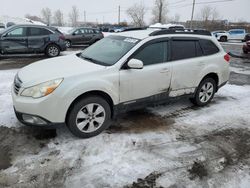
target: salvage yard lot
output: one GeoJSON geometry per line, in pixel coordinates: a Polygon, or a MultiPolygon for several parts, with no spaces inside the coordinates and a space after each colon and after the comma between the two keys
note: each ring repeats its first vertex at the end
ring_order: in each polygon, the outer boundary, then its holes
{"type": "MultiPolygon", "coordinates": [[[[203,108],[194,107],[187,99],[165,105],[132,112],[123,115],[112,123],[111,127],[99,136],[85,140],[78,139],[71,135],[65,126],[57,130],[43,130],[22,126],[16,119],[12,107],[10,91],[14,76],[20,67],[43,57],[35,58],[9,58],[0,61],[0,100],[0,187],[114,187],[216,187],[232,188],[237,187],[249,187],[250,181],[250,115],[250,60],[232,59],[230,63],[231,67],[230,83],[221,89],[216,95],[212,103],[203,108]],[[22,66],[16,66],[19,62],[22,66]]],[[[232,48],[239,51],[241,46],[236,45],[232,48]]],[[[226,51],[229,45],[225,45],[226,51]]],[[[74,52],[66,52],[64,55],[74,52]]]]}

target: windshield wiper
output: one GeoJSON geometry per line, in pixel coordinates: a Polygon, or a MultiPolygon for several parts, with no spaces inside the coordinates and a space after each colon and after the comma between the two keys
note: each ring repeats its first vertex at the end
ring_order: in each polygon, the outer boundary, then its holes
{"type": "Polygon", "coordinates": [[[105,63],[103,62],[101,62],[90,57],[84,56],[85,55],[80,55],[80,57],[84,59],[94,63],[97,64],[105,66],[109,66],[105,63]]]}
{"type": "Polygon", "coordinates": [[[92,62],[96,62],[97,61],[92,58],[85,56],[81,55],[82,58],[86,60],[88,60],[92,62]]]}

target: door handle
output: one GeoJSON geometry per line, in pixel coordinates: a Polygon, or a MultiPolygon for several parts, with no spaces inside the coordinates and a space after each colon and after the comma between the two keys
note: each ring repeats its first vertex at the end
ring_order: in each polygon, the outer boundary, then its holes
{"type": "Polygon", "coordinates": [[[170,71],[169,68],[164,68],[159,72],[162,73],[166,73],[170,71]]]}

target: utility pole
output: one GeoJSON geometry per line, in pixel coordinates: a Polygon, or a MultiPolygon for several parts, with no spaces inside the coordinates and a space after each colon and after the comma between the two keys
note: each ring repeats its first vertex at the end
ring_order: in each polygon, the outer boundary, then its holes
{"type": "Polygon", "coordinates": [[[84,9],[84,22],[86,25],[86,11],[84,9]]]}
{"type": "Polygon", "coordinates": [[[193,0],[192,14],[191,17],[190,29],[192,29],[193,25],[193,21],[194,13],[195,4],[195,0],[193,0]]]}
{"type": "Polygon", "coordinates": [[[121,9],[119,4],[118,11],[118,25],[120,25],[120,19],[121,9]]]}

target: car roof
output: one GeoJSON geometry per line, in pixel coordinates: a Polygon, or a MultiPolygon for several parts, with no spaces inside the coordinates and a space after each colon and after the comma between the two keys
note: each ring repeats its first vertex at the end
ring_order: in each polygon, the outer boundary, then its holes
{"type": "Polygon", "coordinates": [[[160,30],[158,29],[149,29],[145,30],[141,30],[127,31],[119,33],[114,33],[114,35],[124,36],[125,37],[136,38],[141,40],[146,38],[150,36],[150,34],[157,30],[160,30]]]}
{"type": "MultiPolygon", "coordinates": [[[[152,33],[156,32],[157,31],[163,31],[160,29],[154,29],[148,28],[150,29],[142,30],[128,31],[119,33],[115,33],[112,35],[116,35],[125,37],[134,38],[142,40],[149,37],[152,37],[152,33]]],[[[209,39],[213,36],[212,35],[210,36],[202,35],[194,33],[188,33],[183,32],[179,33],[178,32],[176,33],[164,34],[154,35],[157,37],[185,37],[192,38],[190,37],[197,38],[204,38],[209,39]]]]}

